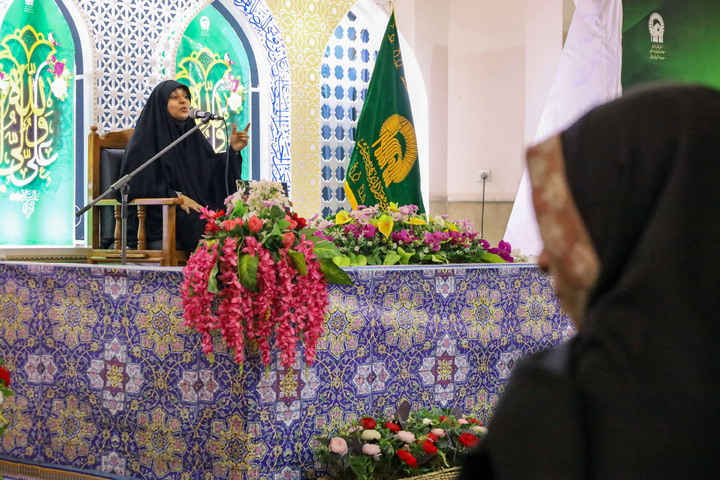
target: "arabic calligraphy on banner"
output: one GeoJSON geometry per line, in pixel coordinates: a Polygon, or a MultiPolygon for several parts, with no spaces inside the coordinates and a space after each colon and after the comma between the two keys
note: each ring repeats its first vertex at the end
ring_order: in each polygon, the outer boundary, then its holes
{"type": "Polygon", "coordinates": [[[0,44],[0,189],[0,245],[71,245],[73,241],[74,185],[74,50],[69,30],[62,15],[53,2],[37,4],[28,12],[25,0],[15,0],[3,20],[0,44]]]}
{"type": "MultiPolygon", "coordinates": [[[[210,6],[204,9],[194,18],[185,31],[178,50],[177,58],[176,79],[190,86],[193,106],[204,111],[211,111],[222,116],[228,124],[237,123],[239,129],[243,129],[250,120],[249,63],[245,50],[236,33],[225,18],[214,7],[210,6]]],[[[212,121],[205,134],[217,152],[227,149],[227,137],[221,121],[212,121]]],[[[245,161],[242,169],[246,170],[250,162],[245,161]]],[[[252,149],[246,148],[243,155],[247,155],[252,149]]],[[[248,172],[244,170],[242,178],[247,178],[248,172]]]]}

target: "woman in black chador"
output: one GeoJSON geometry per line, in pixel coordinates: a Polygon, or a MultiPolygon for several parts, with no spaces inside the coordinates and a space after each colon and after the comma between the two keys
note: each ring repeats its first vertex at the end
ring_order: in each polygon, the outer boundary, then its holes
{"type": "MultiPolygon", "coordinates": [[[[176,224],[177,242],[181,248],[187,251],[194,250],[204,232],[205,221],[199,218],[201,207],[205,206],[215,210],[223,208],[225,198],[236,191],[236,181],[241,178],[242,157],[240,152],[248,143],[248,126],[243,130],[237,131],[237,125],[233,124],[229,151],[219,154],[214,152],[210,144],[199,130],[195,132],[135,176],[130,182],[129,199],[175,197],[182,199],[183,203],[177,214],[176,224]]],[[[190,92],[187,86],[172,80],[160,83],[154,88],[143,109],[124,154],[121,170],[121,176],[131,172],[193,127],[196,121],[188,117],[191,104],[190,92]]],[[[162,239],[162,219],[160,207],[149,207],[147,215],[147,236],[148,244],[162,239]]],[[[128,240],[135,242],[136,222],[129,222],[128,240]]]]}
{"type": "Polygon", "coordinates": [[[547,480],[702,480],[720,477],[720,326],[718,272],[720,254],[720,91],[698,86],[665,85],[641,89],[591,111],[563,133],[528,151],[527,160],[537,217],[544,244],[538,265],[553,275],[559,301],[578,326],[577,335],[563,345],[518,362],[491,422],[483,445],[470,457],[461,479],[547,480]]]}

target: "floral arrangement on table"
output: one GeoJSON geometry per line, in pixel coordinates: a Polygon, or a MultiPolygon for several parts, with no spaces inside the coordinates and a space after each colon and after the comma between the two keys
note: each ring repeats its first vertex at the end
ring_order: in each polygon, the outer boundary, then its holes
{"type": "MultiPolygon", "coordinates": [[[[4,404],[4,397],[15,395],[10,389],[10,385],[11,379],[9,371],[2,366],[4,363],[0,358],[0,405],[4,404]]],[[[9,424],[0,411],[0,437],[9,425],[9,424]]]]}
{"type": "Polygon", "coordinates": [[[296,346],[299,341],[304,342],[306,362],[311,365],[315,357],[316,345],[323,332],[328,300],[327,283],[352,284],[350,277],[331,260],[340,253],[333,243],[313,235],[315,230],[306,228],[306,220],[292,211],[280,183],[264,181],[251,181],[248,193],[239,191],[226,199],[226,209],[218,211],[203,209],[203,217],[207,222],[204,237],[184,268],[185,277],[181,290],[186,325],[202,333],[202,349],[208,356],[213,354],[213,336],[221,336],[234,353],[234,360],[242,366],[245,358],[244,347],[249,344],[259,349],[265,366],[271,363],[270,352],[273,338],[280,351],[283,366],[293,366],[296,356],[296,346]]]}
{"type": "Polygon", "coordinates": [[[414,476],[459,466],[465,451],[474,446],[485,437],[487,431],[482,422],[474,418],[466,418],[458,411],[434,408],[430,410],[424,409],[411,414],[408,402],[402,403],[393,419],[366,417],[341,428],[327,436],[316,437],[317,447],[315,451],[316,458],[332,478],[365,480],[376,479],[386,480],[414,476]]]}
{"type": "Polygon", "coordinates": [[[498,247],[493,248],[473,230],[472,224],[467,220],[456,222],[451,221],[445,216],[419,215],[417,205],[399,206],[391,203],[386,210],[380,210],[377,206],[369,207],[360,206],[355,210],[350,212],[343,210],[329,219],[313,218],[310,224],[319,230],[323,237],[334,242],[342,254],[334,259],[339,266],[387,265],[404,264],[490,263],[514,262],[509,243],[501,241],[498,247]]]}

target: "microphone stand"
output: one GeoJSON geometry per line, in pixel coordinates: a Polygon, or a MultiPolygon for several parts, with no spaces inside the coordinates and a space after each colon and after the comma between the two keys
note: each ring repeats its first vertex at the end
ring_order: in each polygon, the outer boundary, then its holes
{"type": "Polygon", "coordinates": [[[191,129],[178,138],[133,171],[123,176],[113,184],[103,193],[81,209],[76,213],[76,217],[79,217],[103,199],[118,191],[121,193],[121,233],[121,265],[127,265],[127,231],[128,203],[129,183],[135,175],[150,165],[168,151],[177,146],[180,142],[200,128],[202,125],[207,124],[210,120],[209,116],[202,119],[201,123],[197,124],[191,129]]]}

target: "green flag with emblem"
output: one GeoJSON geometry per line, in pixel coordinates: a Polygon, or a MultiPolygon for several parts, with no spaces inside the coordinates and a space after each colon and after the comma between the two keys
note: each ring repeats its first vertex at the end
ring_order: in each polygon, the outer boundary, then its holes
{"type": "Polygon", "coordinates": [[[370,206],[377,205],[383,210],[392,202],[400,205],[418,205],[420,213],[424,213],[424,209],[420,185],[420,177],[417,142],[399,41],[393,8],[378,54],[363,107],[357,125],[356,138],[345,182],[345,191],[354,210],[359,205],[370,206]]]}

